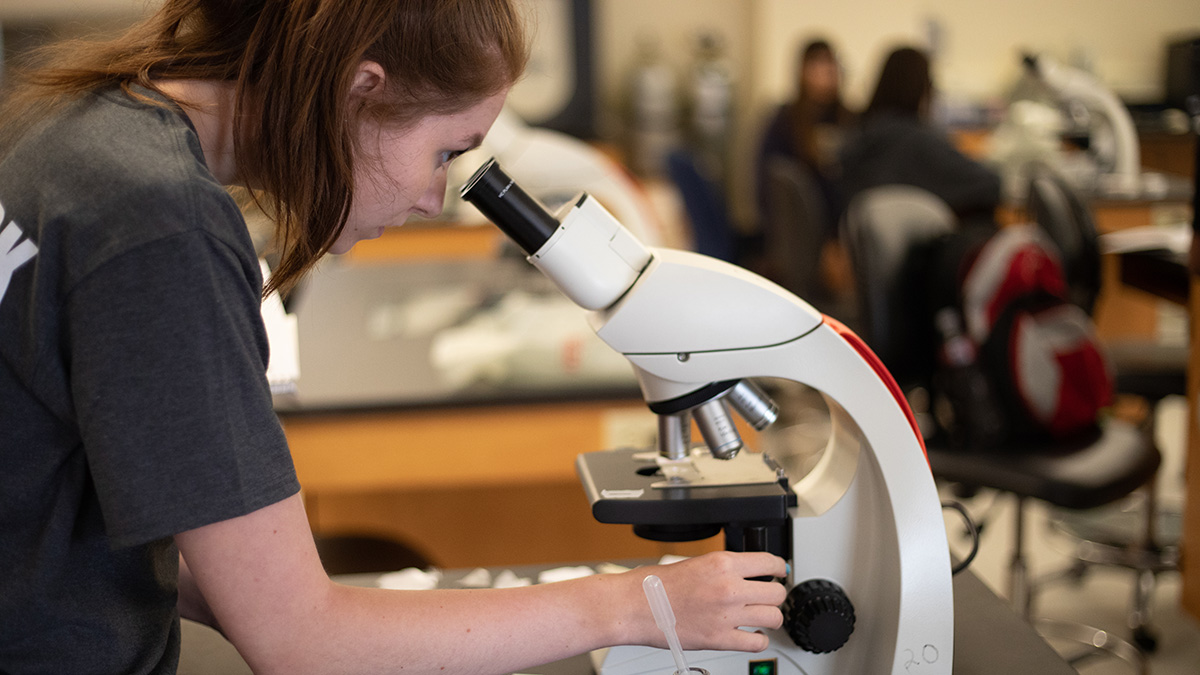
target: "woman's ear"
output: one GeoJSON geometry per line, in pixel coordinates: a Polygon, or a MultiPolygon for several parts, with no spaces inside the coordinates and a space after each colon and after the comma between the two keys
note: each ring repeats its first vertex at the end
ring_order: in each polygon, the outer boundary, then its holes
{"type": "Polygon", "coordinates": [[[366,97],[377,96],[383,92],[386,80],[386,76],[382,66],[376,62],[368,60],[360,62],[355,72],[351,88],[351,95],[366,97]]]}

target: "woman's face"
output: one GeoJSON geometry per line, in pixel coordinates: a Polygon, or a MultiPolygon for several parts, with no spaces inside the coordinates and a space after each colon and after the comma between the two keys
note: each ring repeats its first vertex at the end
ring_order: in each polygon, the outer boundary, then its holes
{"type": "Polygon", "coordinates": [[[807,59],[802,66],[801,79],[801,90],[811,99],[817,102],[826,104],[835,102],[838,98],[840,74],[838,65],[832,54],[820,52],[807,59]]]}
{"type": "Polygon", "coordinates": [[[365,119],[359,126],[360,155],[355,171],[355,193],[346,225],[330,249],[334,253],[346,253],[356,242],[381,236],[385,227],[402,225],[411,213],[432,219],[442,211],[448,165],[460,154],[479,145],[501,110],[507,89],[481,101],[468,109],[456,113],[430,115],[403,129],[396,129],[371,119],[365,119]]]}

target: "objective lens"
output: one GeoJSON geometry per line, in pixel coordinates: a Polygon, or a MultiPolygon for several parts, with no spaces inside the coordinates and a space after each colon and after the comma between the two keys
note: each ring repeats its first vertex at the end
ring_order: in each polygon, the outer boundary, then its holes
{"type": "Polygon", "coordinates": [[[694,409],[693,413],[698,427],[713,456],[719,459],[732,459],[743,448],[743,443],[722,399],[717,399],[708,402],[694,409]]]}
{"type": "Polygon", "coordinates": [[[657,415],[659,456],[672,460],[681,460],[687,458],[690,450],[691,440],[691,414],[686,410],[679,413],[657,415]]]}
{"type": "Polygon", "coordinates": [[[727,394],[726,399],[739,414],[757,430],[761,431],[773,423],[778,417],[779,410],[777,404],[754,382],[747,380],[742,380],[727,394]]]}

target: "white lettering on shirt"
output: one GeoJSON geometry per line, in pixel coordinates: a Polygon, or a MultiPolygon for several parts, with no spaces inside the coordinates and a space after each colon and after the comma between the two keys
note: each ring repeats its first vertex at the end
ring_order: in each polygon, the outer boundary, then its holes
{"type": "MultiPolygon", "coordinates": [[[[17,243],[23,234],[15,222],[9,222],[0,229],[0,301],[3,300],[12,276],[17,269],[36,255],[37,248],[33,241],[28,239],[17,243]]],[[[0,222],[3,222],[5,212],[4,207],[0,203],[0,222]]]]}

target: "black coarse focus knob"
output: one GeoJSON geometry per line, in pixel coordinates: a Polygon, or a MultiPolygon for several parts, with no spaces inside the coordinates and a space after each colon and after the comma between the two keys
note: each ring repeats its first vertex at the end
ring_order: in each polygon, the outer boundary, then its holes
{"type": "Polygon", "coordinates": [[[784,616],[783,626],[797,646],[809,652],[818,653],[832,652],[845,644],[854,630],[855,615],[853,606],[843,589],[834,582],[823,579],[811,579],[795,586],[790,592],[782,608],[784,616]]]}

